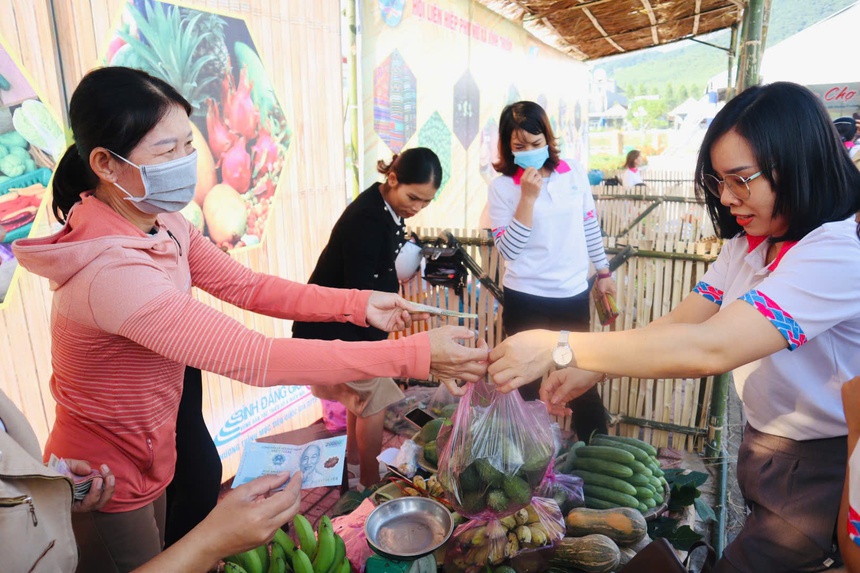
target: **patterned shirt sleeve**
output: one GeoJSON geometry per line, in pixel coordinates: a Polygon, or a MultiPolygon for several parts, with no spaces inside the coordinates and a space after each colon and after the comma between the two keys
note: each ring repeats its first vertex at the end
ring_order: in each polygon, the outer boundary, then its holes
{"type": "Polygon", "coordinates": [[[809,234],[786,253],[775,270],[752,290],[739,298],[753,306],[775,326],[785,338],[791,350],[842,322],[860,317],[860,299],[857,295],[857,286],[860,282],[860,242],[855,233],[855,225],[853,221],[829,224],[809,234]]]}

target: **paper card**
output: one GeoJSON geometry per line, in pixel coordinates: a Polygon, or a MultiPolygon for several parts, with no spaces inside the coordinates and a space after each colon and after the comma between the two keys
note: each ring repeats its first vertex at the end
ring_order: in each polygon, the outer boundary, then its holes
{"type": "Polygon", "coordinates": [[[278,474],[287,471],[292,473],[302,470],[302,489],[318,487],[339,486],[342,482],[346,451],[346,435],[313,441],[303,445],[274,444],[251,441],[246,443],[232,487],[237,487],[261,476],[278,474]]]}

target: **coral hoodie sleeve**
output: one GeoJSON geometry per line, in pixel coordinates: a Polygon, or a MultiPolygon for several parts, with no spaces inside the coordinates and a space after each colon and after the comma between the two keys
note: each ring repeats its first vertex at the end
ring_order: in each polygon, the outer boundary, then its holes
{"type": "Polygon", "coordinates": [[[143,347],[142,352],[150,351],[174,361],[219,374],[255,386],[311,384],[333,384],[381,376],[426,378],[429,372],[430,352],[429,337],[425,334],[378,342],[349,342],[270,338],[247,328],[239,322],[179,291],[156,266],[148,266],[136,261],[122,261],[104,267],[91,283],[89,296],[91,311],[96,322],[105,331],[125,337],[143,347]]]}
{"type": "Polygon", "coordinates": [[[281,278],[252,271],[222,251],[190,224],[191,229],[188,259],[193,285],[222,300],[238,307],[272,317],[310,322],[350,322],[360,326],[366,326],[366,308],[371,292],[352,289],[335,289],[297,283],[281,278]]]}

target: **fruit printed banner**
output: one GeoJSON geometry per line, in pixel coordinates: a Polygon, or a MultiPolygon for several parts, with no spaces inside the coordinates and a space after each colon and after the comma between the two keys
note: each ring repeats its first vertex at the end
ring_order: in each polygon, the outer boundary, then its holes
{"type": "Polygon", "coordinates": [[[66,147],[64,133],[53,113],[42,101],[19,65],[13,60],[0,38],[0,308],[6,300],[18,265],[11,249],[12,241],[35,234],[48,234],[51,225],[36,225],[38,215],[43,202],[48,195],[47,188],[53,169],[66,147]]]}
{"type": "Polygon", "coordinates": [[[182,213],[217,245],[226,250],[257,245],[262,241],[271,203],[276,191],[291,140],[289,117],[275,95],[271,82],[244,20],[154,0],[133,0],[126,5],[118,28],[109,43],[104,63],[113,66],[125,66],[143,70],[170,83],[190,102],[194,109],[191,119],[195,146],[198,152],[198,181],[194,200],[182,213]]]}
{"type": "Polygon", "coordinates": [[[433,204],[407,222],[410,227],[480,228],[489,182],[497,175],[491,164],[498,158],[498,118],[505,105],[525,98],[539,103],[547,112],[563,156],[587,162],[586,126],[581,109],[587,109],[589,73],[585,65],[540,42],[519,27],[470,0],[363,0],[361,4],[362,42],[362,77],[364,125],[363,189],[377,180],[376,162],[410,147],[425,146],[435,150],[443,166],[443,183],[433,204]]]}

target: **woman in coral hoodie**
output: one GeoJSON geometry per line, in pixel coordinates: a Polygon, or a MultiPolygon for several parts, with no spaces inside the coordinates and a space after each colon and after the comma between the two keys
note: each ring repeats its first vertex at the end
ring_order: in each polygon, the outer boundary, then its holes
{"type": "Polygon", "coordinates": [[[394,331],[411,323],[406,302],[395,294],[308,286],[251,271],[220,250],[177,212],[193,198],[196,181],[196,157],[188,118],[192,107],[168,84],[135,69],[112,67],[94,70],[84,77],[71,98],[69,115],[75,141],[60,161],[53,180],[53,208],[65,227],[50,237],[19,241],[12,247],[22,267],[47,278],[54,293],[51,315],[52,341],[52,393],[57,403],[55,421],[44,454],[108,465],[117,478],[114,498],[99,512],[75,515],[74,527],[81,549],[79,571],[128,571],[160,552],[163,539],[164,491],[173,474],[176,456],[174,434],[185,365],[215,372],[254,386],[332,384],[381,376],[426,378],[431,373],[459,392],[453,379],[474,380],[485,373],[486,346],[470,350],[455,341],[475,335],[464,328],[448,327],[396,340],[354,343],[266,337],[191,297],[192,285],[235,306],[270,316],[292,320],[349,322],[394,331]]]}

